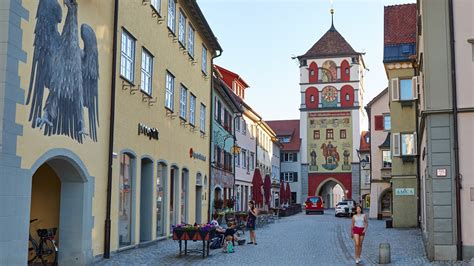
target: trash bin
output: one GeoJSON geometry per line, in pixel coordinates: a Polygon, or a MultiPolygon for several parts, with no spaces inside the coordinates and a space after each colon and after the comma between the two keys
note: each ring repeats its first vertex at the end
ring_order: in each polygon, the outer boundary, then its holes
{"type": "Polygon", "coordinates": [[[386,220],[386,228],[392,228],[393,226],[392,219],[388,219],[390,220],[386,220]]]}

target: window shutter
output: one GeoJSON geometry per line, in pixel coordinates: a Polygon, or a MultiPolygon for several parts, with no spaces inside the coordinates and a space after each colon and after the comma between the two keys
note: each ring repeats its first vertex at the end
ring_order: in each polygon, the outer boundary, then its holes
{"type": "Polygon", "coordinates": [[[375,117],[374,115],[375,129],[377,131],[384,130],[384,119],[383,115],[376,115],[375,117]]]}
{"type": "Polygon", "coordinates": [[[399,79],[397,78],[392,78],[390,83],[390,87],[392,96],[392,101],[398,101],[400,100],[399,93],[399,79]]]}
{"type": "Polygon", "coordinates": [[[293,162],[297,162],[297,153],[293,153],[293,162]]]}
{"type": "Polygon", "coordinates": [[[418,76],[414,76],[416,77],[412,77],[412,99],[418,99],[418,76]]]}
{"type": "Polygon", "coordinates": [[[400,134],[398,133],[393,133],[392,138],[392,144],[393,152],[393,156],[400,156],[400,134]]]}
{"type": "Polygon", "coordinates": [[[298,182],[298,174],[299,173],[295,172],[293,174],[293,180],[294,182],[298,182]]]}
{"type": "Polygon", "coordinates": [[[417,133],[415,132],[413,133],[414,137],[414,155],[418,155],[417,148],[417,133]]]}

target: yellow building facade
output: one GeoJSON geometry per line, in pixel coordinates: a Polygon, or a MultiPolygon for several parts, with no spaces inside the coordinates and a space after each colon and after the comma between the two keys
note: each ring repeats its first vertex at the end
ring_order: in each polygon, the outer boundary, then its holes
{"type": "Polygon", "coordinates": [[[172,224],[182,223],[207,222],[208,205],[211,87],[211,60],[222,50],[195,1],[137,1],[115,0],[101,1],[79,0],[43,0],[39,1],[27,0],[19,4],[15,1],[9,1],[1,8],[6,10],[7,20],[1,23],[0,40],[6,44],[6,55],[1,55],[2,90],[1,105],[1,180],[8,188],[0,191],[5,218],[1,224],[12,232],[2,240],[0,255],[10,265],[25,264],[28,256],[28,231],[35,238],[37,228],[57,228],[56,239],[59,249],[59,263],[67,265],[89,263],[106,253],[169,237],[172,224]],[[30,226],[29,219],[37,219],[30,226]]]}

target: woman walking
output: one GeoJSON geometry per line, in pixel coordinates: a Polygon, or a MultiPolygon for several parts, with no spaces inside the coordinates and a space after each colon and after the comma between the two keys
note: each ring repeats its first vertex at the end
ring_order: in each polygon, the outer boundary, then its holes
{"type": "Polygon", "coordinates": [[[250,232],[250,241],[247,243],[257,245],[256,238],[255,230],[256,224],[256,220],[258,213],[257,209],[255,207],[255,202],[252,200],[248,202],[249,212],[247,220],[246,227],[250,232]]]}
{"type": "Polygon", "coordinates": [[[365,214],[364,215],[360,205],[356,205],[356,213],[352,218],[351,235],[354,241],[355,247],[355,260],[357,264],[361,262],[360,256],[361,257],[363,241],[368,227],[368,220],[365,214]]]}

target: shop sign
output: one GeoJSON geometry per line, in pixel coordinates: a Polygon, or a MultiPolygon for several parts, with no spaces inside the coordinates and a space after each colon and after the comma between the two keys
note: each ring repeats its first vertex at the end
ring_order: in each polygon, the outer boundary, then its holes
{"type": "Polygon", "coordinates": [[[395,195],[400,196],[408,196],[415,195],[415,189],[413,188],[396,188],[395,191],[395,195]]]}
{"type": "Polygon", "coordinates": [[[147,136],[150,140],[153,139],[158,140],[159,138],[159,131],[155,128],[151,128],[141,123],[139,123],[138,126],[138,135],[143,135],[147,136]]]}
{"type": "Polygon", "coordinates": [[[200,153],[194,151],[191,147],[189,151],[190,157],[191,158],[197,159],[202,161],[206,161],[206,156],[200,153]]]}

